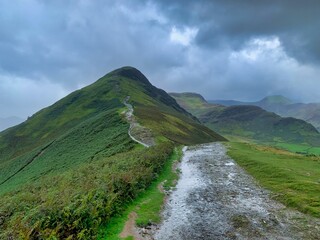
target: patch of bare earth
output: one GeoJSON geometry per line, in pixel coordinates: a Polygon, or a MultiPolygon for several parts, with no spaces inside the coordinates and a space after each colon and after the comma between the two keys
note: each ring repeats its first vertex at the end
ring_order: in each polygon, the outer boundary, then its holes
{"type": "Polygon", "coordinates": [[[128,220],[125,225],[123,230],[120,234],[121,239],[122,238],[126,238],[130,236],[133,236],[135,240],[144,240],[140,235],[136,227],[135,223],[137,216],[138,215],[134,212],[131,212],[128,217],[128,220]]]}

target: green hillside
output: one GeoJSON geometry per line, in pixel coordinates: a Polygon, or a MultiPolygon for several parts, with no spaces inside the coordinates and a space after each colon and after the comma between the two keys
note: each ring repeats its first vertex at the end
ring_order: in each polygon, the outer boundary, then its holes
{"type": "Polygon", "coordinates": [[[270,112],[273,112],[283,117],[292,117],[303,120],[310,123],[320,131],[320,103],[307,103],[309,104],[301,103],[295,103],[291,100],[283,96],[279,95],[273,96],[268,96],[259,101],[255,102],[245,102],[230,100],[211,100],[208,102],[215,104],[219,104],[227,106],[244,105],[251,105],[258,106],[270,112]]]}
{"type": "MultiPolygon", "coordinates": [[[[268,112],[256,106],[243,105],[224,107],[226,106],[211,104],[207,103],[202,97],[193,96],[181,94],[179,98],[177,93],[171,96],[174,96],[181,106],[185,106],[187,110],[193,113],[207,126],[223,135],[245,139],[249,139],[261,142],[274,144],[275,143],[280,143],[303,144],[309,146],[320,146],[320,134],[312,125],[305,122],[305,121],[292,118],[284,118],[274,113],[268,112]],[[196,100],[193,98],[198,98],[198,105],[191,104],[196,100]],[[200,112],[196,109],[201,109],[201,112],[200,112]]],[[[267,103],[274,102],[283,102],[283,98],[265,99],[267,103]]]]}
{"type": "Polygon", "coordinates": [[[51,106],[40,111],[21,124],[0,133],[0,197],[2,204],[0,208],[0,239],[12,236],[16,239],[18,235],[23,239],[45,239],[50,237],[77,239],[88,239],[95,235],[100,224],[105,224],[112,215],[123,208],[123,202],[130,201],[152,181],[172,152],[174,144],[192,144],[223,140],[221,136],[199,123],[197,119],[178,105],[175,100],[164,91],[153,86],[141,72],[131,67],[124,67],[106,75],[93,84],[72,93],[51,106]],[[134,108],[134,114],[140,124],[151,132],[157,144],[146,151],[133,142],[128,134],[129,124],[123,114],[126,108],[123,102],[130,95],[130,102],[134,108]],[[80,222],[86,226],[79,226],[80,222]]]}

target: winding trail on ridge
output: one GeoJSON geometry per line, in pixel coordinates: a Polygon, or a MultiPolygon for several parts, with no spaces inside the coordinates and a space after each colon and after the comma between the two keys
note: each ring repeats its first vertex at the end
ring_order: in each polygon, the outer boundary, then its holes
{"type": "Polygon", "coordinates": [[[154,234],[154,239],[161,240],[184,240],[257,239],[320,239],[320,220],[305,215],[296,211],[290,210],[281,204],[271,199],[269,192],[258,186],[254,180],[227,155],[225,146],[219,142],[184,148],[184,156],[180,165],[181,175],[175,190],[169,197],[165,205],[163,215],[163,221],[154,234]]]}
{"type": "Polygon", "coordinates": [[[127,96],[123,103],[128,109],[125,113],[126,118],[130,125],[128,132],[129,135],[132,140],[144,146],[145,147],[149,147],[153,145],[154,145],[154,141],[151,136],[150,131],[143,127],[136,121],[134,116],[133,114],[134,110],[132,105],[128,103],[130,96],[127,96]],[[146,134],[150,136],[147,136],[143,141],[139,140],[135,137],[134,137],[132,133],[133,129],[141,129],[137,131],[148,133],[146,134]]]}

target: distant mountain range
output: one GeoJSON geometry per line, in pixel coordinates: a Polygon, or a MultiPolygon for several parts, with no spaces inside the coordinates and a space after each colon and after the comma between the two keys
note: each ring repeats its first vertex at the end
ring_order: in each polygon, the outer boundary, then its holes
{"type": "Polygon", "coordinates": [[[173,96],[180,105],[200,119],[200,121],[210,128],[225,136],[235,136],[248,139],[256,140],[262,142],[282,142],[302,144],[306,143],[319,146],[320,142],[320,135],[314,126],[302,120],[290,117],[282,117],[272,112],[268,112],[260,107],[261,105],[265,108],[272,106],[281,106],[286,104],[290,104],[288,99],[277,96],[265,99],[259,102],[260,106],[255,105],[251,103],[251,105],[245,104],[235,104],[235,101],[230,101],[224,102],[215,100],[213,104],[206,101],[201,95],[193,93],[172,93],[171,96],[173,96]],[[220,104],[223,103],[227,103],[232,106],[225,106],[220,104]]]}
{"type": "Polygon", "coordinates": [[[279,95],[270,96],[266,97],[259,101],[255,102],[244,102],[232,100],[209,100],[208,103],[220,104],[225,106],[248,105],[258,106],[268,111],[273,112],[283,117],[293,117],[299,119],[305,120],[306,122],[310,123],[320,131],[320,103],[297,103],[283,96],[279,95]]]}
{"type": "Polygon", "coordinates": [[[0,118],[0,131],[2,131],[10,127],[14,126],[23,122],[25,120],[23,119],[18,117],[12,116],[13,117],[0,118]]]}

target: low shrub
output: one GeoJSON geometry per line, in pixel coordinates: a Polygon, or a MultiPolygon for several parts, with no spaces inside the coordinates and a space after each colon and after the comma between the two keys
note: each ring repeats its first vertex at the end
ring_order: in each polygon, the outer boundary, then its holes
{"type": "Polygon", "coordinates": [[[95,239],[101,224],[106,225],[113,215],[122,211],[127,203],[131,201],[155,179],[172,153],[174,148],[173,144],[166,142],[147,149],[134,150],[90,163],[56,176],[44,177],[36,183],[1,196],[0,217],[0,239],[95,239]]]}

